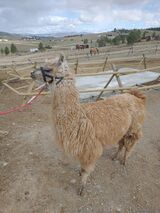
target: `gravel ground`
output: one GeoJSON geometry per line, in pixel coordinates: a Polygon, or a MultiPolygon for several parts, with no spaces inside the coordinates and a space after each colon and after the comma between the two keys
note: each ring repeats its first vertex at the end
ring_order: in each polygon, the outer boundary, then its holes
{"type": "MultiPolygon", "coordinates": [[[[65,163],[61,160],[61,153],[56,147],[54,143],[54,137],[52,134],[49,116],[50,106],[50,97],[41,97],[37,102],[33,104],[32,108],[26,109],[21,112],[16,112],[9,115],[0,117],[0,209],[0,213],[101,213],[116,213],[120,212],[127,213],[160,213],[160,130],[160,90],[146,91],[147,99],[147,113],[143,130],[144,135],[140,142],[137,144],[128,161],[125,169],[117,162],[111,161],[111,156],[115,153],[116,147],[110,147],[104,151],[103,156],[99,159],[95,170],[90,178],[86,188],[86,192],[83,197],[77,196],[77,189],[79,185],[80,178],[78,175],[78,166],[75,162],[65,163]],[[1,131],[5,131],[3,135],[1,131]]],[[[0,111],[4,109],[19,105],[22,100],[6,88],[0,96],[0,111]]]]}

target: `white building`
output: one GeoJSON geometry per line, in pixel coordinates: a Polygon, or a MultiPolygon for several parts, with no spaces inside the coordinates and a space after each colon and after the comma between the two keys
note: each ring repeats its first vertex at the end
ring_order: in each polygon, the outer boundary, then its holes
{"type": "Polygon", "coordinates": [[[32,53],[38,52],[39,51],[38,48],[31,48],[30,51],[32,53]]]}

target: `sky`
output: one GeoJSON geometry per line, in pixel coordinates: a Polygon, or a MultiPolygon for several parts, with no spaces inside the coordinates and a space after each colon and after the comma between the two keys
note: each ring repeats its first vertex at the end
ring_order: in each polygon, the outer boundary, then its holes
{"type": "Polygon", "coordinates": [[[24,0],[0,0],[0,31],[3,31],[13,33],[21,33],[40,34],[69,33],[73,32],[82,33],[80,32],[93,33],[104,32],[112,30],[115,28],[119,29],[124,28],[130,29],[137,28],[160,27],[160,0],[24,0]]]}

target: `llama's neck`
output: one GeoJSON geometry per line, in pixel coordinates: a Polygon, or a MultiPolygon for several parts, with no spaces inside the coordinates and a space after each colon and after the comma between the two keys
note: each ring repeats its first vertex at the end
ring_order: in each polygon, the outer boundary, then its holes
{"type": "Polygon", "coordinates": [[[79,130],[79,125],[77,125],[77,121],[81,125],[82,122],[83,124],[83,119],[85,118],[85,114],[81,105],[79,101],[79,94],[76,88],[73,80],[63,80],[62,82],[57,85],[56,86],[52,91],[52,111],[52,116],[55,139],[59,145],[63,148],[66,153],[71,153],[69,154],[75,157],[77,156],[78,149],[70,149],[70,147],[74,146],[74,144],[76,140],[76,135],[78,134],[79,130]]]}
{"type": "Polygon", "coordinates": [[[79,98],[79,94],[75,86],[75,81],[73,80],[69,80],[65,79],[67,80],[62,80],[62,82],[61,82],[53,88],[51,89],[52,95],[52,104],[53,110],[61,110],[67,113],[68,112],[69,114],[69,112],[77,110],[77,106],[79,109],[80,105],[79,98]]]}

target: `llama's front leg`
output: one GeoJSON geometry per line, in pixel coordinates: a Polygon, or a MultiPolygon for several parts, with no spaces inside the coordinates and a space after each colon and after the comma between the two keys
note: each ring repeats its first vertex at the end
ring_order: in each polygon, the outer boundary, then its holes
{"type": "Polygon", "coordinates": [[[83,176],[81,175],[86,171],[82,168],[80,168],[79,172],[79,176],[83,176]]]}
{"type": "Polygon", "coordinates": [[[125,166],[127,157],[129,152],[128,151],[126,147],[125,150],[123,158],[121,161],[121,164],[125,166]]]}
{"type": "Polygon", "coordinates": [[[63,151],[59,151],[59,159],[58,159],[60,164],[63,166],[68,166],[69,164],[69,159],[65,152],[63,151]]]}
{"type": "Polygon", "coordinates": [[[79,195],[81,196],[82,195],[87,182],[87,180],[91,173],[94,169],[95,168],[95,164],[90,164],[90,165],[86,167],[87,166],[83,167],[82,168],[80,173],[82,177],[81,181],[81,185],[79,189],[78,194],[79,195]]]}

